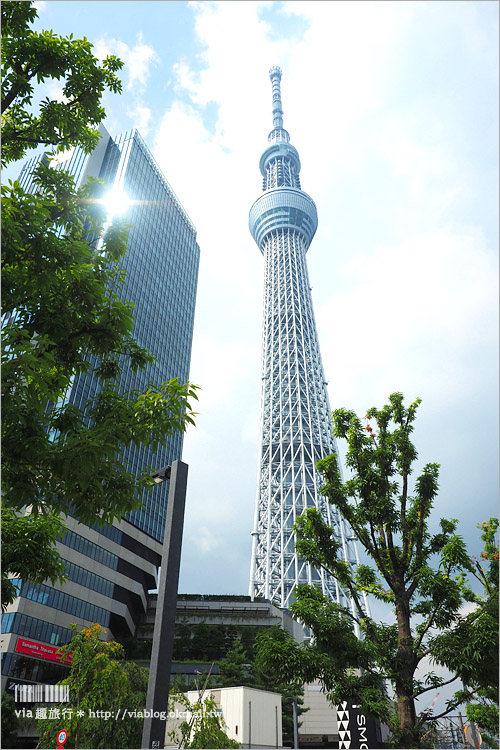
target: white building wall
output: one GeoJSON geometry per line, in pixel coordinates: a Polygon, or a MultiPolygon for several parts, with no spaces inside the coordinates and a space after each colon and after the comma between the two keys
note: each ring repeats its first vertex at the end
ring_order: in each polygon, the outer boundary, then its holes
{"type": "MultiPolygon", "coordinates": [[[[232,687],[228,688],[213,689],[205,691],[204,698],[212,694],[217,707],[221,709],[228,737],[242,744],[244,748],[282,748],[282,731],[281,694],[244,687],[232,687]]],[[[175,718],[169,715],[166,730],[166,746],[172,746],[172,741],[169,737],[170,732],[178,730],[181,722],[190,719],[182,716],[175,718]]],[[[191,703],[195,703],[198,699],[199,695],[197,691],[189,691],[185,694],[191,703]]],[[[183,707],[178,703],[170,707],[170,711],[184,711],[183,707]]]]}
{"type": "Polygon", "coordinates": [[[338,725],[336,708],[327,699],[326,694],[322,691],[319,681],[305,685],[304,694],[304,708],[309,708],[308,711],[300,715],[299,720],[302,724],[299,728],[299,737],[317,737],[321,738],[324,735],[333,736],[338,734],[338,725]]]}

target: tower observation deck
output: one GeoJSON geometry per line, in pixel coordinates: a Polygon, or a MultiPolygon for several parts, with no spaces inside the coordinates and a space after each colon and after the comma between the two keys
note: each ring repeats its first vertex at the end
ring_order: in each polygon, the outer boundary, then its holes
{"type": "Polygon", "coordinates": [[[298,152],[290,143],[289,133],[284,129],[281,96],[281,68],[271,67],[273,128],[268,137],[269,144],[259,161],[263,180],[263,192],[250,209],[249,228],[265,260],[261,412],[258,481],[250,578],[250,597],[263,596],[282,608],[292,604],[294,587],[298,584],[317,584],[329,599],[352,609],[353,603],[334,578],[300,558],[295,551],[294,521],[308,508],[317,507],[340,543],[344,560],[355,566],[359,562],[350,530],[335,508],[319,492],[321,477],[315,469],[317,460],[337,451],[331,428],[331,416],[312,303],[306,260],[306,253],[317,229],[318,220],[315,202],[301,189],[299,175],[301,167],[298,152]]]}

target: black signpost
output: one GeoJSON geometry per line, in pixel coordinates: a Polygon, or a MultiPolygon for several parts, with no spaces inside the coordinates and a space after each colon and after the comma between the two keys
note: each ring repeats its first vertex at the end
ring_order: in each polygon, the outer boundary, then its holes
{"type": "Polygon", "coordinates": [[[350,703],[346,701],[337,706],[337,716],[339,736],[339,748],[342,750],[373,750],[380,747],[378,727],[376,719],[371,716],[365,716],[361,711],[361,706],[350,703]]]}
{"type": "Polygon", "coordinates": [[[359,705],[348,703],[349,719],[349,726],[351,738],[351,748],[355,748],[359,750],[372,750],[379,747],[377,733],[377,727],[375,718],[371,716],[366,716],[362,714],[359,705]]]}
{"type": "Polygon", "coordinates": [[[178,585],[187,481],[188,465],[180,461],[174,461],[171,468],[166,523],[153,640],[143,734],[141,747],[145,749],[156,748],[164,749],[173,646],[178,585]]]}

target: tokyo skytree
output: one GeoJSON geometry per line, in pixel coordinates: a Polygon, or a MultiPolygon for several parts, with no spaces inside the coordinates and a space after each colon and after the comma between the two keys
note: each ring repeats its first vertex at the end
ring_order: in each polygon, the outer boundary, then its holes
{"type": "Polygon", "coordinates": [[[281,96],[281,68],[271,67],[273,128],[268,137],[269,145],[260,158],[260,168],[263,178],[263,193],[250,208],[249,228],[265,259],[261,410],[258,484],[253,537],[250,579],[250,597],[262,596],[287,609],[293,601],[296,584],[316,584],[328,598],[352,610],[353,603],[334,578],[298,557],[295,551],[294,521],[308,508],[318,508],[340,542],[344,560],[355,566],[359,561],[350,530],[335,508],[319,492],[321,478],[315,467],[317,460],[337,451],[331,428],[331,414],[313,310],[306,260],[306,253],[317,228],[317,209],[312,199],[301,189],[299,175],[301,166],[297,150],[291,145],[289,133],[284,129],[281,96]]]}

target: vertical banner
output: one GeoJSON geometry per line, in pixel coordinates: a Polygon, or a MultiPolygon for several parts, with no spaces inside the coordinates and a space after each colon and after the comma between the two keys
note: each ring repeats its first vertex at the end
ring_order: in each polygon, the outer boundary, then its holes
{"type": "Polygon", "coordinates": [[[377,729],[374,717],[365,716],[361,713],[359,705],[351,704],[346,701],[341,704],[337,707],[337,715],[339,739],[339,750],[372,750],[378,748],[377,729]]]}

